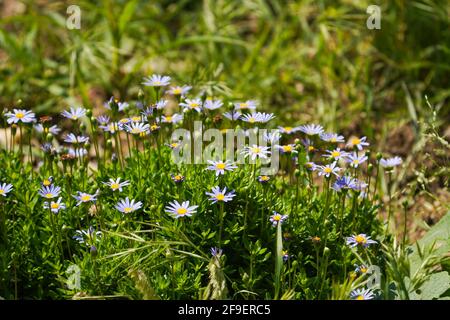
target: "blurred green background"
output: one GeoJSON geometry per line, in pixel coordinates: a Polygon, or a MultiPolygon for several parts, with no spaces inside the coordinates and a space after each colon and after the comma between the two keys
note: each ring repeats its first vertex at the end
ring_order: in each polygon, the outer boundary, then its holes
{"type": "Polygon", "coordinates": [[[432,225],[449,207],[450,194],[448,190],[450,119],[449,97],[450,93],[450,6],[448,0],[369,0],[310,0],[286,1],[278,0],[118,1],[109,0],[97,1],[29,1],[3,0],[0,4],[0,108],[11,108],[22,98],[24,107],[31,108],[39,114],[55,114],[73,103],[96,109],[112,95],[127,101],[135,100],[143,77],[154,73],[169,74],[177,84],[190,84],[196,88],[231,100],[258,99],[262,110],[276,112],[278,124],[320,123],[328,130],[335,130],[347,136],[351,134],[367,135],[375,150],[404,157],[405,165],[395,186],[400,209],[404,199],[409,199],[408,209],[432,225]],[[367,7],[372,4],[381,6],[381,30],[370,30],[366,27],[367,7]],[[74,4],[81,8],[81,30],[71,30],[66,27],[67,8],[74,4]]]}

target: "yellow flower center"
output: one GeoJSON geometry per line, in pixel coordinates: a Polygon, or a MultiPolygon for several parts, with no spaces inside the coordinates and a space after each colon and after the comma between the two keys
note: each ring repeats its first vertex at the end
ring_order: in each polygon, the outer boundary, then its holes
{"type": "Polygon", "coordinates": [[[290,133],[291,132],[293,128],[291,127],[284,127],[284,131],[288,133],[290,133]]]}
{"type": "Polygon", "coordinates": [[[325,169],[324,167],[324,172],[327,173],[331,173],[332,171],[332,169],[328,167],[326,167],[325,169]]]}
{"type": "Polygon", "coordinates": [[[161,85],[161,82],[159,81],[154,81],[154,84],[157,85],[161,85]]]}
{"type": "Polygon", "coordinates": [[[250,117],[249,120],[250,123],[254,123],[256,121],[254,117],[250,117]]]}
{"type": "Polygon", "coordinates": [[[361,273],[365,273],[369,270],[365,267],[360,267],[360,269],[359,269],[361,273]]]}
{"type": "Polygon", "coordinates": [[[216,199],[220,201],[223,201],[225,197],[225,195],[221,193],[220,193],[216,195],[216,199]]]}
{"type": "Polygon", "coordinates": [[[172,116],[166,116],[165,119],[167,122],[172,122],[172,116]]]}
{"type": "Polygon", "coordinates": [[[292,146],[288,145],[287,146],[283,146],[283,151],[286,152],[292,152],[292,146]]]}
{"type": "Polygon", "coordinates": [[[358,138],[354,138],[352,141],[352,145],[359,145],[361,142],[362,141],[358,138]]]}
{"type": "Polygon", "coordinates": [[[176,211],[177,214],[180,215],[185,215],[187,213],[187,209],[185,208],[178,208],[176,211]]]}
{"type": "Polygon", "coordinates": [[[173,148],[177,148],[178,147],[178,143],[172,143],[170,146],[173,148]]]}
{"type": "Polygon", "coordinates": [[[182,176],[178,175],[177,175],[173,178],[177,181],[178,181],[182,180],[182,176]]]}
{"type": "Polygon", "coordinates": [[[48,193],[44,196],[49,199],[53,197],[54,196],[50,193],[48,193]]]}
{"type": "Polygon", "coordinates": [[[81,199],[83,202],[90,201],[91,200],[91,196],[89,195],[83,195],[81,198],[81,199]]]}
{"type": "Polygon", "coordinates": [[[269,177],[267,176],[261,176],[260,180],[263,181],[268,181],[269,179],[269,177]]]}
{"type": "Polygon", "coordinates": [[[331,154],[332,157],[335,158],[339,157],[340,156],[340,152],[338,151],[333,151],[331,154]]]}
{"type": "Polygon", "coordinates": [[[23,114],[25,113],[19,112],[17,113],[16,114],[16,118],[20,119],[24,118],[25,115],[23,114]]]}
{"type": "Polygon", "coordinates": [[[182,89],[181,88],[177,88],[173,89],[173,94],[179,95],[180,93],[181,95],[182,89]]]}
{"type": "Polygon", "coordinates": [[[45,186],[48,186],[52,183],[47,179],[46,178],[43,182],[44,187],[45,186]]]}
{"type": "Polygon", "coordinates": [[[141,130],[137,128],[133,128],[131,131],[132,134],[136,134],[141,133],[141,130]]]}
{"type": "Polygon", "coordinates": [[[57,203],[53,203],[55,202],[51,203],[51,209],[58,209],[59,208],[59,204],[57,203]]]}
{"type": "Polygon", "coordinates": [[[242,109],[247,108],[248,108],[248,103],[240,103],[239,107],[240,105],[240,108],[244,108],[242,109]]]}
{"type": "Polygon", "coordinates": [[[199,104],[195,102],[191,103],[190,106],[191,108],[195,108],[199,106],[199,104]]]}
{"type": "Polygon", "coordinates": [[[125,207],[124,210],[125,213],[128,213],[132,211],[132,208],[130,207],[125,207]]]}
{"type": "Polygon", "coordinates": [[[158,129],[158,126],[155,124],[154,123],[151,127],[151,130],[154,131],[158,129]]]}
{"type": "Polygon", "coordinates": [[[72,115],[71,119],[73,120],[77,120],[79,118],[75,115],[72,115]]]}
{"type": "Polygon", "coordinates": [[[44,130],[44,133],[49,133],[49,128],[44,128],[43,132],[44,130]]]}
{"type": "Polygon", "coordinates": [[[334,142],[332,143],[336,142],[336,138],[334,137],[330,139],[330,142],[334,142]]]}
{"type": "Polygon", "coordinates": [[[353,160],[353,164],[359,164],[359,160],[358,159],[354,159],[356,160],[353,160]]]}
{"type": "Polygon", "coordinates": [[[140,137],[145,137],[146,134],[144,130],[142,133],[141,131],[140,135],[139,133],[140,137]]]}
{"type": "Polygon", "coordinates": [[[278,221],[282,220],[281,219],[281,216],[279,215],[275,215],[274,217],[273,215],[273,220],[278,221]]]}
{"type": "Polygon", "coordinates": [[[217,164],[216,165],[216,169],[221,170],[225,169],[226,166],[225,163],[219,163],[217,164]]]}
{"type": "Polygon", "coordinates": [[[308,149],[310,152],[314,151],[315,148],[313,146],[309,146],[308,149]]]}
{"type": "Polygon", "coordinates": [[[314,236],[312,239],[313,241],[318,242],[322,239],[321,238],[317,236],[314,236]]]}
{"type": "Polygon", "coordinates": [[[132,120],[136,122],[140,121],[142,119],[138,116],[134,116],[133,118],[132,116],[132,120]]]}
{"type": "Polygon", "coordinates": [[[358,295],[360,296],[357,296],[356,300],[364,300],[364,296],[362,295],[358,295]]]}
{"type": "Polygon", "coordinates": [[[119,188],[119,184],[117,183],[112,183],[111,185],[111,189],[114,190],[120,189],[119,188]]]}
{"type": "Polygon", "coordinates": [[[6,194],[4,193],[6,192],[2,189],[0,189],[0,195],[6,194]]]}
{"type": "Polygon", "coordinates": [[[251,150],[252,153],[257,154],[261,152],[261,149],[258,147],[252,147],[251,150]]]}
{"type": "Polygon", "coordinates": [[[358,235],[355,237],[355,241],[359,244],[364,244],[368,241],[367,240],[364,236],[360,235],[358,235]]]}

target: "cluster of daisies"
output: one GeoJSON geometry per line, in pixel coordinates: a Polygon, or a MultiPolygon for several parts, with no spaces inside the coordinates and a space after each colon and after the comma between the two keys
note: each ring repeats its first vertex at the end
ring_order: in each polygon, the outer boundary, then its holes
{"type": "MultiPolygon", "coordinates": [[[[189,97],[192,86],[171,86],[171,78],[167,76],[153,75],[141,82],[144,86],[153,87],[156,93],[156,103],[148,105],[141,99],[136,104],[136,109],[132,109],[129,103],[111,97],[104,105],[107,113],[93,118],[92,111],[81,107],[71,107],[61,113],[63,117],[75,122],[87,117],[93,133],[102,132],[106,135],[116,137],[122,131],[139,139],[152,134],[157,134],[164,125],[171,125],[183,124],[197,114],[214,117],[215,123],[225,117],[235,126],[240,120],[247,133],[258,131],[261,124],[265,125],[275,118],[274,114],[256,111],[258,105],[256,101],[250,100],[226,104],[220,99],[204,97],[203,93],[196,97],[189,97]],[[218,114],[216,110],[227,107],[226,112],[218,114]],[[172,112],[174,104],[178,112],[172,112]]],[[[347,140],[341,134],[326,132],[322,126],[315,124],[308,124],[294,127],[280,126],[262,135],[267,145],[252,144],[244,147],[240,152],[250,160],[267,159],[275,150],[299,165],[298,152],[305,149],[307,157],[306,168],[310,173],[314,172],[331,182],[330,187],[337,192],[356,191],[363,197],[367,196],[367,184],[359,178],[358,169],[369,162],[369,155],[364,149],[370,145],[366,137],[353,137],[347,140]]],[[[51,117],[42,117],[37,120],[35,113],[24,109],[15,109],[4,113],[7,123],[14,126],[30,125],[39,133],[52,137],[60,134],[62,129],[51,123],[51,117]]],[[[41,149],[46,153],[65,153],[60,157],[67,156],[80,158],[89,156],[90,138],[82,133],[66,133],[61,140],[70,146],[63,151],[54,146],[51,139],[47,138],[41,149]]],[[[55,185],[51,177],[44,180],[38,194],[43,200],[43,208],[55,214],[67,208],[61,195],[61,188],[55,185]]],[[[165,205],[165,212],[176,219],[193,216],[199,207],[188,200],[181,202],[174,200],[165,205]]],[[[212,204],[231,202],[236,195],[234,191],[217,185],[204,193],[212,204]]],[[[205,169],[214,172],[216,178],[239,168],[233,161],[209,160],[205,169]]],[[[142,202],[127,197],[122,199],[115,205],[115,209],[124,214],[129,214],[143,208],[142,202]]],[[[90,227],[86,230],[77,230],[74,238],[81,243],[91,244],[100,238],[102,232],[90,227]]],[[[365,234],[356,234],[346,238],[347,246],[365,248],[377,242],[365,234]]],[[[100,194],[98,189],[94,194],[79,191],[72,195],[78,206],[87,203],[95,203],[100,194]]],[[[118,177],[102,183],[115,192],[121,192],[131,183],[118,177]]],[[[377,159],[377,164],[389,171],[401,164],[403,160],[398,157],[377,159]]],[[[268,220],[275,227],[285,222],[288,216],[274,211],[268,220]]],[[[368,290],[352,291],[352,299],[370,299],[374,295],[368,290]]],[[[13,189],[12,184],[2,183],[0,187],[0,195],[6,197],[13,189]]],[[[183,183],[185,176],[173,173],[170,178],[177,184],[183,183]]],[[[272,177],[265,175],[255,177],[259,183],[268,183],[272,177]]],[[[167,146],[174,150],[179,147],[179,142],[168,142],[167,146]]],[[[222,249],[214,248],[214,254],[222,253],[222,249]]],[[[289,254],[283,251],[283,259],[288,260],[289,254]]]]}

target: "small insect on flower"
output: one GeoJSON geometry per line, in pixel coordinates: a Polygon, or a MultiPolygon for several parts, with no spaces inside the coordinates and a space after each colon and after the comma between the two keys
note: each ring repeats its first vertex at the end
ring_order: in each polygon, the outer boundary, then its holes
{"type": "Polygon", "coordinates": [[[306,124],[308,125],[303,125],[299,127],[299,131],[311,136],[315,135],[319,135],[324,132],[324,130],[322,126],[314,124],[306,124]]]}
{"type": "Polygon", "coordinates": [[[185,102],[180,103],[180,107],[184,107],[183,112],[188,112],[186,111],[194,110],[198,112],[201,112],[202,108],[202,103],[201,99],[197,98],[198,99],[186,99],[185,102]]]}
{"type": "Polygon", "coordinates": [[[227,189],[225,186],[223,190],[219,189],[221,188],[217,186],[212,188],[212,192],[205,192],[207,193],[205,194],[210,196],[209,200],[213,203],[222,202],[228,202],[232,200],[235,195],[234,191],[233,191],[226,193],[227,189]]]}
{"type": "Polygon", "coordinates": [[[334,163],[328,164],[324,166],[318,166],[319,171],[318,174],[320,176],[324,176],[328,178],[330,177],[330,174],[335,174],[333,175],[338,176],[338,174],[341,169],[340,167],[337,167],[337,162],[335,161],[334,163]]]}
{"type": "Polygon", "coordinates": [[[356,148],[361,151],[365,146],[369,146],[369,144],[370,143],[366,142],[366,138],[365,136],[361,138],[355,137],[352,138],[348,141],[347,146],[351,148],[356,148]]]}
{"type": "Polygon", "coordinates": [[[356,168],[361,164],[367,160],[368,160],[368,157],[365,155],[359,155],[355,152],[351,153],[353,154],[348,154],[346,157],[346,161],[349,163],[351,167],[356,168]]]}
{"type": "Polygon", "coordinates": [[[175,124],[180,122],[183,121],[183,116],[175,113],[176,114],[170,115],[162,116],[162,122],[164,123],[168,123],[175,124]]]}
{"type": "Polygon", "coordinates": [[[34,126],[34,127],[37,132],[46,134],[50,133],[54,135],[58,135],[61,130],[57,125],[55,125],[48,127],[47,126],[45,127],[40,123],[39,123],[34,126]]]}
{"type": "Polygon", "coordinates": [[[139,202],[134,202],[136,201],[132,199],[130,202],[130,200],[127,196],[125,199],[120,200],[118,204],[115,207],[117,210],[125,214],[133,212],[141,208],[142,206],[142,202],[138,201],[139,202]]]}
{"type": "Polygon", "coordinates": [[[171,175],[171,179],[177,184],[179,184],[183,182],[185,178],[183,175],[179,174],[176,175],[172,174],[171,175]]]}
{"type": "Polygon", "coordinates": [[[238,110],[244,110],[248,109],[251,110],[255,110],[257,106],[257,102],[253,100],[248,100],[244,102],[240,102],[234,103],[234,107],[238,110]]]}
{"type": "Polygon", "coordinates": [[[288,217],[287,215],[282,215],[275,211],[273,211],[273,215],[270,216],[270,219],[269,219],[273,226],[277,226],[280,222],[281,225],[288,217]]]}
{"type": "Polygon", "coordinates": [[[380,165],[384,168],[389,169],[387,170],[392,170],[393,168],[402,164],[402,160],[400,157],[396,156],[396,157],[384,159],[384,158],[380,160],[380,165]]]}
{"type": "Polygon", "coordinates": [[[281,133],[284,134],[289,134],[287,135],[293,134],[299,131],[300,129],[300,127],[291,127],[289,126],[285,127],[279,126],[278,128],[281,133]]]}
{"type": "Polygon", "coordinates": [[[150,132],[150,128],[149,124],[144,123],[140,122],[134,122],[129,125],[126,125],[125,127],[127,132],[128,132],[134,135],[138,135],[142,136],[147,134],[150,132]]]}
{"type": "Polygon", "coordinates": [[[61,191],[61,188],[57,186],[53,185],[49,185],[51,186],[42,186],[38,193],[41,197],[48,199],[50,199],[58,197],[61,191]]]}
{"type": "Polygon", "coordinates": [[[192,216],[192,214],[196,213],[196,209],[199,207],[197,205],[191,206],[189,201],[185,201],[181,204],[177,201],[176,200],[171,202],[166,206],[165,211],[166,212],[171,214],[174,218],[179,219],[177,218],[188,216],[188,217],[192,216]]]}
{"type": "Polygon", "coordinates": [[[257,176],[259,177],[257,178],[259,182],[263,184],[267,183],[270,179],[270,176],[264,175],[259,175],[261,176],[257,176]]]}
{"type": "Polygon", "coordinates": [[[86,245],[90,246],[97,241],[100,241],[101,235],[102,237],[102,232],[100,231],[95,231],[95,229],[91,226],[86,230],[76,230],[73,239],[77,240],[80,244],[86,243],[86,245]]]}
{"type": "Polygon", "coordinates": [[[7,194],[13,189],[13,185],[11,184],[10,184],[2,183],[4,184],[0,184],[0,195],[4,197],[6,197],[7,194]]]}
{"type": "Polygon", "coordinates": [[[351,237],[347,237],[346,240],[347,245],[348,245],[351,247],[361,246],[365,248],[372,244],[376,244],[377,242],[369,238],[371,237],[364,234],[360,234],[358,235],[352,235],[351,237]]]}
{"type": "Polygon", "coordinates": [[[61,202],[63,198],[59,197],[57,201],[44,202],[43,204],[43,208],[46,209],[50,209],[51,211],[52,212],[56,214],[59,213],[60,210],[64,210],[66,208],[65,204],[61,202]]]}
{"type": "Polygon", "coordinates": [[[355,289],[357,290],[353,290],[350,294],[350,298],[354,300],[371,300],[375,297],[374,296],[373,292],[369,289],[355,289]]]}
{"type": "Polygon", "coordinates": [[[217,176],[226,174],[225,173],[225,171],[232,171],[237,168],[231,161],[227,160],[225,162],[221,161],[216,161],[208,160],[209,165],[210,164],[206,169],[215,171],[215,175],[217,176]]]}
{"type": "Polygon", "coordinates": [[[282,154],[290,154],[297,153],[297,150],[295,150],[295,144],[289,144],[287,145],[276,145],[275,147],[276,149],[281,151],[282,154]]]}
{"type": "Polygon", "coordinates": [[[66,143],[77,144],[87,143],[89,141],[89,137],[81,136],[76,136],[75,134],[71,133],[69,133],[65,138],[64,140],[66,143]]]}
{"type": "Polygon", "coordinates": [[[167,76],[157,75],[159,74],[153,74],[152,76],[148,77],[144,77],[144,82],[142,83],[144,86],[148,86],[157,87],[166,86],[170,84],[171,77],[167,76]]]}
{"type": "Polygon", "coordinates": [[[343,151],[339,148],[334,149],[336,150],[326,150],[327,154],[323,156],[329,159],[339,160],[344,158],[347,157],[348,153],[344,151],[343,151]]]}
{"type": "Polygon", "coordinates": [[[221,100],[216,99],[212,99],[208,98],[208,100],[207,98],[204,104],[204,107],[209,110],[215,110],[221,107],[222,107],[223,103],[221,100]]]}
{"type": "Polygon", "coordinates": [[[112,191],[117,191],[118,189],[120,193],[121,192],[123,191],[123,187],[130,185],[129,181],[126,181],[120,182],[121,178],[120,177],[115,180],[111,178],[110,178],[108,182],[101,182],[104,184],[110,187],[112,191]]]}
{"type": "Polygon", "coordinates": [[[73,120],[77,120],[82,117],[86,115],[86,109],[81,107],[73,108],[75,107],[70,107],[70,109],[71,110],[67,111],[66,110],[61,113],[61,115],[69,119],[73,120]]]}
{"type": "Polygon", "coordinates": [[[12,110],[14,111],[5,113],[5,115],[7,119],[7,123],[10,124],[16,124],[20,122],[25,123],[31,123],[36,121],[35,115],[36,114],[31,111],[23,109],[14,109],[12,110]]]}
{"type": "Polygon", "coordinates": [[[340,135],[336,133],[321,133],[320,135],[320,139],[323,141],[333,143],[339,143],[344,142],[344,136],[340,135]]]}
{"type": "Polygon", "coordinates": [[[183,96],[187,94],[192,88],[193,87],[186,85],[182,85],[184,86],[174,86],[170,88],[167,92],[170,94],[177,96],[183,96]]]}
{"type": "Polygon", "coordinates": [[[252,161],[256,159],[256,158],[267,159],[271,152],[269,147],[255,145],[255,144],[250,147],[251,146],[245,146],[243,150],[241,151],[244,156],[246,157],[250,157],[252,161]]]}
{"type": "Polygon", "coordinates": [[[97,197],[99,193],[99,190],[97,190],[95,194],[90,194],[78,191],[77,194],[72,196],[78,201],[76,205],[77,206],[79,206],[81,203],[94,202],[97,200],[97,197]]]}
{"type": "Polygon", "coordinates": [[[232,112],[227,112],[223,113],[223,116],[232,121],[235,121],[240,119],[242,115],[240,112],[236,111],[230,111],[232,112]]]}

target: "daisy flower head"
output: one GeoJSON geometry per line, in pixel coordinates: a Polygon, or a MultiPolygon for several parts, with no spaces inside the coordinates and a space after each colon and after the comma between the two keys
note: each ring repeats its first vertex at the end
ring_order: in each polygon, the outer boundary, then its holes
{"type": "Polygon", "coordinates": [[[258,181],[259,182],[263,184],[265,184],[270,181],[270,176],[265,175],[261,175],[257,177],[258,181]]]}
{"type": "Polygon", "coordinates": [[[252,161],[256,159],[256,158],[267,159],[271,152],[269,147],[255,145],[255,144],[251,146],[245,146],[243,150],[242,151],[242,155],[243,153],[245,157],[250,157],[252,161]]]}
{"type": "Polygon", "coordinates": [[[366,265],[362,264],[363,265],[355,265],[356,269],[355,267],[355,273],[361,274],[365,274],[367,273],[369,269],[366,265]]]}
{"type": "Polygon", "coordinates": [[[71,133],[70,133],[65,137],[64,142],[74,144],[79,144],[86,143],[89,141],[89,137],[81,136],[76,136],[75,134],[71,133]]]}
{"type": "Polygon", "coordinates": [[[53,185],[48,185],[50,186],[42,186],[38,193],[41,197],[48,199],[50,199],[58,197],[61,191],[61,188],[57,186],[53,185]]]}
{"type": "Polygon", "coordinates": [[[244,102],[240,102],[234,103],[234,105],[235,109],[240,110],[255,110],[257,106],[257,102],[253,100],[248,100],[244,102]]]}
{"type": "Polygon", "coordinates": [[[145,108],[142,112],[141,110],[141,115],[145,118],[147,118],[153,116],[154,112],[156,108],[157,107],[148,106],[150,107],[145,108]]]}
{"type": "Polygon", "coordinates": [[[350,294],[350,298],[353,300],[372,300],[374,297],[374,295],[371,289],[355,289],[357,290],[353,290],[350,294]]]}
{"type": "Polygon", "coordinates": [[[44,126],[40,123],[39,123],[34,126],[34,127],[37,132],[46,134],[50,133],[54,135],[58,135],[61,130],[57,125],[49,126],[51,127],[44,126]]]}
{"type": "Polygon", "coordinates": [[[222,202],[228,202],[232,200],[235,195],[234,191],[228,192],[227,194],[227,190],[226,186],[222,191],[219,186],[217,186],[212,188],[212,192],[206,192],[206,195],[210,196],[209,200],[213,203],[222,202]]]}
{"type": "Polygon", "coordinates": [[[377,242],[369,238],[371,237],[364,234],[360,234],[358,235],[352,235],[351,237],[347,237],[346,240],[347,245],[348,245],[351,247],[361,246],[365,248],[372,244],[376,244],[377,242]]]}
{"type": "Polygon", "coordinates": [[[117,210],[125,214],[133,212],[141,208],[142,206],[142,202],[138,201],[137,203],[133,198],[130,202],[130,200],[127,196],[125,199],[120,200],[118,204],[115,207],[117,210]]]}
{"type": "Polygon", "coordinates": [[[273,213],[270,217],[269,219],[272,224],[274,227],[278,225],[278,224],[282,224],[288,217],[287,215],[282,215],[279,213],[275,211],[273,211],[273,213]]]}
{"type": "Polygon", "coordinates": [[[108,132],[112,134],[114,134],[119,131],[121,131],[123,130],[123,126],[121,123],[117,122],[113,122],[108,124],[99,126],[103,131],[108,132]]]}
{"type": "Polygon", "coordinates": [[[307,139],[301,139],[301,142],[302,144],[305,148],[307,152],[315,152],[316,150],[316,149],[313,145],[310,139],[306,138],[307,139]]]}
{"type": "Polygon", "coordinates": [[[281,138],[281,134],[279,130],[273,130],[270,132],[268,131],[264,132],[263,136],[263,140],[268,143],[273,144],[278,142],[281,138]]]}
{"type": "Polygon", "coordinates": [[[297,153],[297,149],[296,151],[295,146],[297,145],[293,144],[289,144],[285,145],[276,145],[275,147],[276,149],[281,151],[282,154],[290,154],[297,153]]]}
{"type": "Polygon", "coordinates": [[[162,122],[164,123],[168,123],[175,124],[180,122],[183,121],[183,116],[175,113],[176,114],[170,115],[163,115],[162,118],[162,122]]]}
{"type": "Polygon", "coordinates": [[[144,86],[159,87],[166,86],[170,84],[171,77],[167,76],[157,75],[159,74],[152,74],[154,75],[148,77],[144,77],[144,82],[142,83],[144,86]]]}
{"type": "Polygon", "coordinates": [[[110,117],[106,115],[101,115],[96,118],[98,124],[105,126],[103,125],[107,125],[110,121],[110,117]]]}
{"type": "Polygon", "coordinates": [[[368,160],[368,157],[365,155],[359,155],[355,152],[351,153],[353,154],[348,154],[346,157],[346,161],[349,163],[351,167],[356,168],[361,164],[367,160],[368,160]]]}
{"type": "Polygon", "coordinates": [[[13,188],[12,184],[2,183],[4,184],[0,184],[0,195],[4,197],[8,196],[7,195],[13,188]]]}
{"type": "Polygon", "coordinates": [[[171,149],[176,151],[179,150],[182,145],[180,141],[176,141],[172,142],[169,144],[170,143],[166,144],[166,145],[171,148],[171,149]]]}
{"type": "Polygon", "coordinates": [[[344,158],[347,157],[348,153],[344,151],[343,151],[339,148],[337,148],[333,150],[327,150],[326,153],[328,154],[322,155],[325,157],[329,159],[339,160],[344,158]]]}
{"type": "Polygon", "coordinates": [[[330,177],[330,174],[335,174],[333,175],[338,176],[338,174],[341,169],[340,167],[337,167],[337,162],[335,161],[334,163],[328,164],[324,166],[319,166],[318,168],[319,170],[318,175],[320,176],[324,176],[328,178],[330,177]]]}
{"type": "Polygon", "coordinates": [[[189,217],[193,215],[192,214],[196,213],[197,205],[191,206],[189,201],[184,201],[181,205],[178,201],[174,200],[167,205],[165,209],[165,212],[170,214],[176,219],[187,216],[189,217]]]}
{"type": "Polygon", "coordinates": [[[141,122],[145,121],[145,120],[142,115],[134,115],[136,116],[132,116],[129,118],[131,121],[132,122],[141,122]]]}
{"type": "Polygon", "coordinates": [[[397,156],[396,157],[384,159],[384,158],[380,160],[380,165],[384,168],[389,169],[387,170],[392,170],[393,168],[402,164],[402,158],[401,158],[397,156]]]}
{"type": "Polygon", "coordinates": [[[356,179],[352,178],[348,176],[343,176],[337,178],[332,187],[332,189],[338,192],[342,191],[343,190],[354,189],[356,186],[356,179]]]}
{"type": "Polygon", "coordinates": [[[144,136],[148,134],[150,130],[150,125],[145,123],[139,122],[133,122],[133,123],[125,125],[125,127],[126,131],[134,135],[137,135],[144,136]]]}
{"type": "Polygon", "coordinates": [[[310,171],[316,171],[320,166],[317,165],[313,162],[306,162],[305,165],[306,169],[310,171]]]}
{"type": "Polygon", "coordinates": [[[72,196],[78,201],[76,205],[77,206],[78,206],[83,203],[91,202],[95,202],[99,193],[99,190],[97,190],[95,194],[90,194],[78,191],[77,194],[77,195],[72,196]]]}
{"type": "Polygon", "coordinates": [[[179,174],[171,174],[171,178],[176,184],[180,184],[184,181],[185,177],[183,175],[179,174]]]}
{"type": "Polygon", "coordinates": [[[53,177],[51,176],[49,177],[44,179],[41,184],[42,187],[50,186],[53,182],[53,177]]]}
{"type": "Polygon", "coordinates": [[[85,108],[79,107],[76,108],[72,107],[71,106],[69,111],[66,110],[61,113],[61,115],[68,119],[75,120],[75,121],[82,117],[86,115],[87,110],[85,108]]]}
{"type": "Polygon", "coordinates": [[[209,110],[215,110],[221,107],[222,107],[223,103],[221,100],[215,99],[206,99],[205,104],[204,102],[204,107],[209,110]]]}
{"type": "Polygon", "coordinates": [[[231,111],[223,113],[223,116],[232,121],[235,121],[240,119],[242,115],[240,112],[236,111],[231,111]]]}
{"type": "Polygon", "coordinates": [[[290,135],[295,133],[299,131],[300,131],[300,127],[294,127],[288,126],[284,127],[280,126],[278,128],[281,133],[284,134],[290,135]]]}
{"type": "Polygon", "coordinates": [[[56,214],[59,213],[60,210],[64,210],[66,207],[64,203],[62,203],[62,199],[60,196],[57,201],[44,202],[43,207],[45,209],[50,209],[51,211],[52,212],[56,214]]]}
{"type": "Polygon", "coordinates": [[[69,148],[68,151],[68,155],[69,155],[74,158],[82,158],[88,155],[88,150],[84,148],[69,148]]]}
{"type": "Polygon", "coordinates": [[[121,182],[121,178],[120,177],[115,180],[111,178],[110,178],[108,182],[101,182],[104,184],[110,187],[112,191],[117,191],[121,192],[123,191],[123,187],[128,186],[130,185],[129,181],[125,181],[121,182]]]}
{"type": "Polygon", "coordinates": [[[91,244],[97,242],[95,241],[100,241],[101,235],[102,237],[102,232],[100,231],[95,231],[95,229],[91,226],[86,230],[76,230],[73,239],[77,240],[80,244],[86,243],[86,245],[91,246],[91,244]]]}
{"type": "Polygon", "coordinates": [[[154,123],[150,125],[150,132],[152,132],[152,133],[157,131],[161,128],[160,127],[157,123],[154,123]]]}
{"type": "Polygon", "coordinates": [[[307,135],[311,136],[315,135],[319,135],[324,132],[324,130],[322,126],[314,124],[306,124],[308,125],[303,125],[299,127],[299,130],[307,135]]]}
{"type": "Polygon", "coordinates": [[[344,142],[344,136],[340,135],[336,133],[321,133],[319,136],[321,140],[325,142],[336,143],[340,143],[344,142]]]}
{"type": "Polygon", "coordinates": [[[230,160],[222,161],[216,161],[208,160],[209,165],[206,169],[208,170],[215,171],[215,175],[217,176],[226,174],[225,173],[225,171],[232,171],[237,168],[230,160]]]}
{"type": "Polygon", "coordinates": [[[183,111],[184,112],[191,111],[189,110],[194,110],[198,112],[201,112],[202,108],[202,103],[201,99],[197,98],[198,99],[186,99],[184,102],[180,103],[180,106],[184,108],[183,111]]]}
{"type": "Polygon", "coordinates": [[[369,143],[365,140],[368,139],[364,136],[365,137],[357,138],[359,137],[354,137],[349,140],[347,144],[348,147],[352,148],[356,148],[361,151],[365,146],[369,146],[369,143]]]}
{"type": "Polygon", "coordinates": [[[172,86],[168,91],[169,94],[176,96],[183,96],[187,94],[192,88],[193,87],[186,85],[182,85],[184,86],[172,86]]]}
{"type": "Polygon", "coordinates": [[[36,114],[31,111],[23,109],[14,109],[12,110],[14,111],[5,113],[5,115],[7,119],[7,123],[10,124],[16,124],[20,122],[23,123],[32,123],[36,121],[35,115],[36,114]]]}
{"type": "Polygon", "coordinates": [[[158,110],[162,110],[167,107],[167,106],[169,102],[168,100],[162,99],[157,102],[156,101],[155,108],[158,110]]]}

